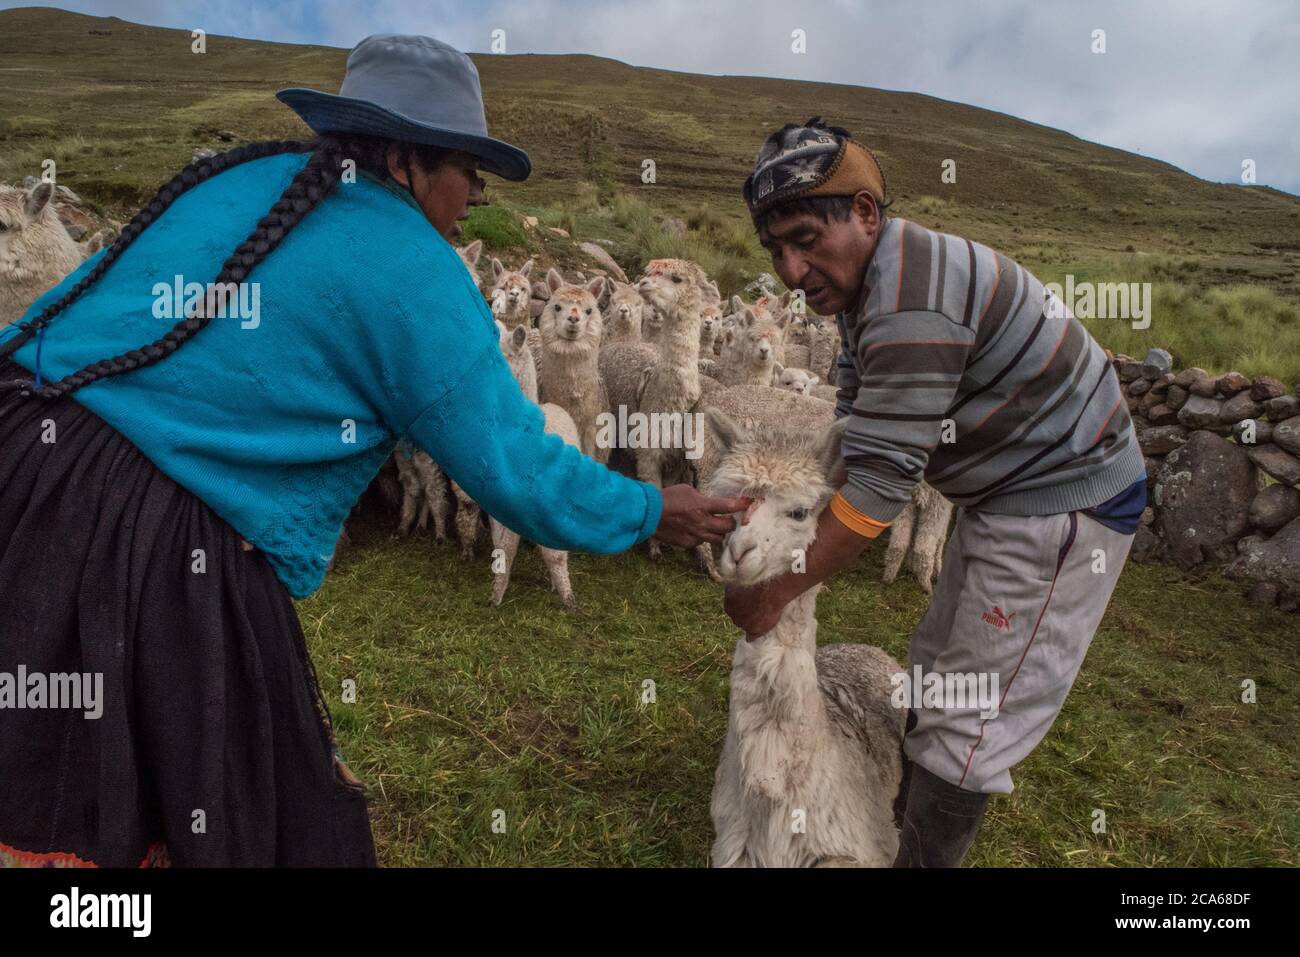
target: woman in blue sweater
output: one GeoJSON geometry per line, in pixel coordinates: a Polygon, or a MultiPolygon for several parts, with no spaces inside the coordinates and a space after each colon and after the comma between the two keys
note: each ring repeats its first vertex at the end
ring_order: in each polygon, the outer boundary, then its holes
{"type": "Polygon", "coordinates": [[[429,37],[374,36],[354,48],[340,95],[293,89],[278,94],[320,135],[314,143],[258,143],[194,162],[167,184],[123,230],[120,239],[34,303],[21,323],[0,332],[0,778],[0,864],[371,864],[375,859],[363,789],[341,762],[291,599],[318,588],[345,516],[402,435],[424,449],[488,512],[526,538],[549,547],[606,554],[625,550],[651,537],[682,546],[720,541],[747,500],[706,498],[687,485],[660,490],[610,471],[544,431],[541,410],[524,398],[500,351],[491,314],[448,239],[479,195],[478,168],[519,181],[531,171],[525,153],[487,135],[477,73],[468,57],[429,37]],[[207,284],[233,291],[222,306],[207,284]]]}

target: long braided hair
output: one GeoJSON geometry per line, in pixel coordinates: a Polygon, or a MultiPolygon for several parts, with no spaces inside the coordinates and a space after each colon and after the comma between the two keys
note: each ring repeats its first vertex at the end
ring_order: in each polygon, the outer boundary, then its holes
{"type": "MultiPolygon", "coordinates": [[[[388,139],[358,135],[321,136],[313,142],[273,141],[254,143],[192,162],[173,178],[134,216],[95,266],[74,287],[31,319],[18,325],[21,333],[0,347],[0,360],[10,355],[43,331],[52,320],[93,286],[120,257],[126,248],[182,194],[200,183],[237,165],[279,154],[312,152],[312,156],[249,235],[228,257],[210,288],[226,288],[243,283],[254,269],[312,209],[339,184],[344,160],[351,159],[358,168],[382,177],[387,174],[388,139]]],[[[150,366],[168,357],[202,330],[212,318],[209,300],[194,314],[181,320],[160,339],[114,357],[96,361],[58,380],[44,383],[24,378],[0,382],[0,392],[15,391],[21,395],[54,400],[100,380],[150,366]]],[[[409,172],[412,158],[431,171],[443,161],[447,152],[434,147],[399,142],[399,163],[409,172]]]]}

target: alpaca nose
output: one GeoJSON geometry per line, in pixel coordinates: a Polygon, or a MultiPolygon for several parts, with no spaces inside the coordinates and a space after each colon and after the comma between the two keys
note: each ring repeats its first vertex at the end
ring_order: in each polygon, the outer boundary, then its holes
{"type": "Polygon", "coordinates": [[[746,554],[755,548],[755,543],[751,540],[733,535],[728,542],[728,549],[735,564],[739,565],[746,554]]]}

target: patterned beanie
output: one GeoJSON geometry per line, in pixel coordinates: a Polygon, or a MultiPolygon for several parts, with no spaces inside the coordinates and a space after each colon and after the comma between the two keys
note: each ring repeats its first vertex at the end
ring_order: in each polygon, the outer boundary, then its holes
{"type": "Polygon", "coordinates": [[[752,216],[757,218],[769,209],[792,200],[816,196],[851,196],[864,189],[880,203],[885,201],[885,180],[875,156],[867,147],[851,138],[846,131],[824,125],[818,116],[801,126],[788,125],[765,141],[758,154],[753,171],[744,184],[743,195],[752,216]]]}

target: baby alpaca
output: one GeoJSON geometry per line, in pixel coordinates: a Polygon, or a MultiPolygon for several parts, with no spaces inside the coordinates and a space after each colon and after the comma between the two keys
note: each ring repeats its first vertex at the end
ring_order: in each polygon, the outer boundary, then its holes
{"type": "Polygon", "coordinates": [[[543,356],[539,377],[539,396],[542,402],[554,403],[569,413],[578,429],[581,451],[603,463],[608,461],[609,449],[597,448],[598,416],[609,409],[607,398],[599,373],[599,357],[603,322],[597,298],[605,292],[605,279],[599,276],[583,286],[567,284],[559,272],[552,267],[545,278],[552,294],[539,319],[543,356]]]}
{"type": "Polygon", "coordinates": [[[837,390],[821,383],[818,376],[803,368],[785,367],[778,363],[773,368],[773,385],[796,394],[813,396],[833,403],[837,401],[837,390]]]}
{"type": "MultiPolygon", "coordinates": [[[[891,866],[900,844],[892,807],[901,785],[905,709],[893,708],[891,676],[902,671],[898,663],[881,649],[855,643],[816,648],[816,585],[787,605],[774,629],[751,642],[742,636],[736,645],[731,673],[728,728],[716,774],[710,809],[715,833],[710,862],[716,867],[891,866]]],[[[720,572],[727,583],[749,587],[788,572],[795,551],[807,548],[815,539],[818,515],[835,493],[828,480],[839,460],[843,418],[820,432],[740,425],[715,408],[706,413],[709,429],[721,450],[721,462],[707,488],[709,495],[746,495],[755,499],[743,521],[725,540],[720,572]]]]}

